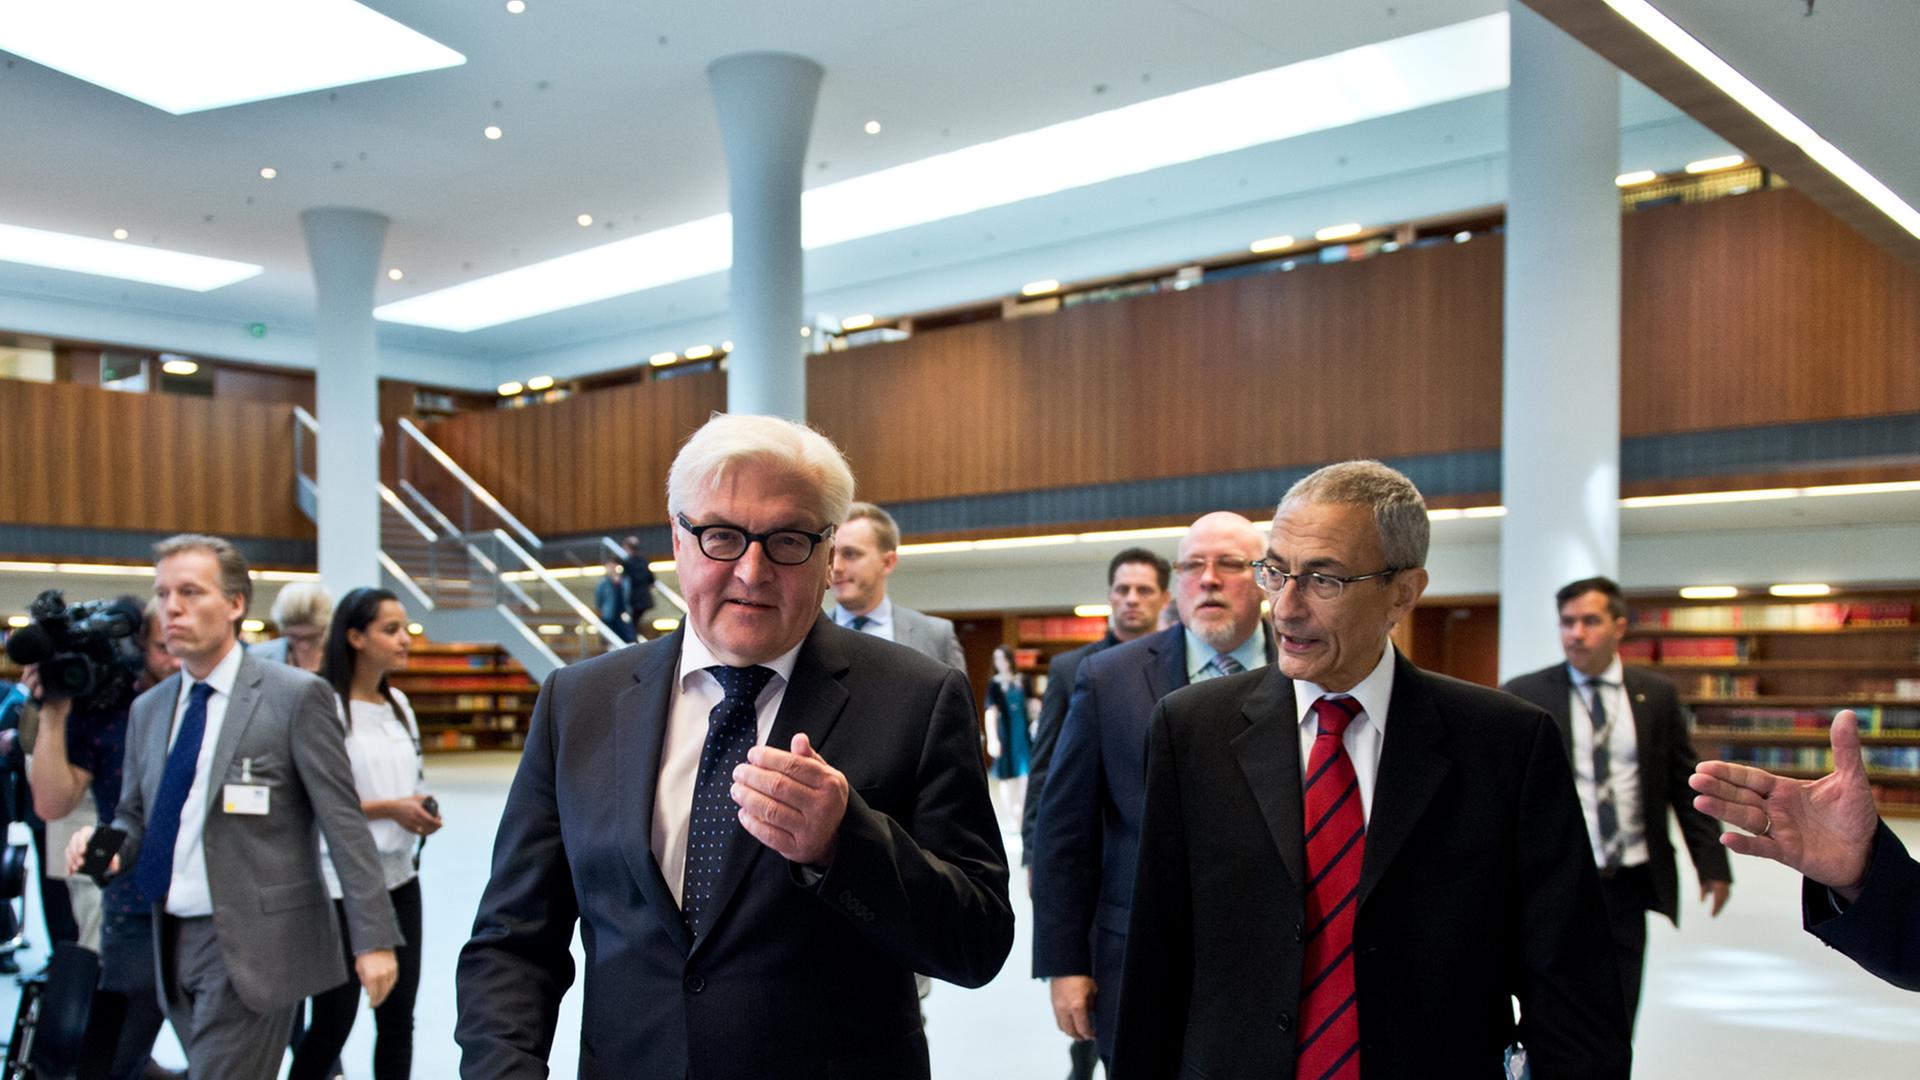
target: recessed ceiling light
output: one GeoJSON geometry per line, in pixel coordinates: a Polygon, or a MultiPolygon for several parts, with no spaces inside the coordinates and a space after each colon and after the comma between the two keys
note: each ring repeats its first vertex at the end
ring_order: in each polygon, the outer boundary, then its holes
{"type": "MultiPolygon", "coordinates": [[[[1221,154],[1503,89],[1508,83],[1508,16],[1500,13],[1285,66],[936,155],[807,191],[803,197],[803,247],[816,249],[1221,154]],[[1276,99],[1294,103],[1287,110],[1270,107],[1276,99]]],[[[731,218],[719,214],[378,308],[379,319],[455,331],[468,331],[724,271],[731,260],[731,218]]]]}
{"type": "Polygon", "coordinates": [[[508,381],[499,385],[497,389],[498,394],[503,397],[509,397],[520,394],[524,389],[523,385],[517,381],[508,381]]]}
{"type": "Polygon", "coordinates": [[[730,340],[726,340],[721,343],[721,351],[730,352],[734,350],[734,342],[730,340]]]}
{"type": "Polygon", "coordinates": [[[31,624],[32,621],[28,615],[12,615],[7,618],[7,625],[11,628],[23,628],[31,624]]]}
{"type": "Polygon", "coordinates": [[[715,353],[714,347],[709,344],[700,344],[686,349],[684,355],[689,360],[702,360],[712,357],[715,353]]]}
{"type": "Polygon", "coordinates": [[[594,223],[594,219],[591,214],[582,213],[576,216],[576,223],[581,227],[589,227],[594,223]]]}
{"type": "Polygon", "coordinates": [[[0,261],[19,263],[204,292],[251,278],[264,272],[261,266],[204,256],[9,225],[0,225],[0,261]]]}
{"type": "Polygon", "coordinates": [[[1457,232],[1452,236],[1455,243],[1465,243],[1472,239],[1472,233],[1467,230],[1462,230],[1457,232]]]}
{"type": "Polygon", "coordinates": [[[121,241],[127,240],[130,234],[128,230],[124,228],[115,228],[112,232],[113,239],[121,241]]]}
{"type": "Polygon", "coordinates": [[[1833,590],[1831,586],[1823,583],[1789,583],[1770,586],[1769,594],[1780,597],[1818,597],[1830,595],[1833,590]]]}
{"type": "Polygon", "coordinates": [[[1330,242],[1350,238],[1358,235],[1363,231],[1363,227],[1357,223],[1347,223],[1339,225],[1322,228],[1316,231],[1315,238],[1321,242],[1330,242]]]}
{"type": "Polygon", "coordinates": [[[1055,279],[1043,279],[1023,285],[1021,292],[1022,296],[1032,297],[1045,295],[1059,291],[1061,287],[1060,282],[1055,279]]]}
{"type": "Polygon", "coordinates": [[[390,268],[387,272],[387,277],[392,281],[401,281],[404,277],[404,272],[399,268],[390,268]]]}
{"type": "Polygon", "coordinates": [[[178,376],[190,376],[196,374],[199,370],[199,366],[196,362],[186,359],[169,359],[162,364],[162,371],[167,374],[178,376]]]}
{"type": "Polygon", "coordinates": [[[1688,586],[1679,589],[1679,596],[1684,599],[1702,600],[1715,599],[1729,599],[1736,598],[1739,594],[1739,588],[1731,586],[1688,586]]]}
{"type": "Polygon", "coordinates": [[[125,3],[118,0],[65,0],[49,4],[11,4],[0,26],[0,48],[176,115],[464,64],[464,56],[354,0],[197,0],[191,3],[125,3]]]}
{"type": "Polygon", "coordinates": [[[841,330],[846,331],[856,331],[872,327],[875,323],[875,317],[870,314],[861,314],[846,318],[841,321],[841,330]]]}
{"type": "Polygon", "coordinates": [[[483,130],[483,136],[489,140],[498,140],[502,138],[503,132],[499,126],[495,125],[488,125],[483,130]]]}
{"type": "Polygon", "coordinates": [[[272,167],[264,167],[260,169],[259,174],[262,179],[271,180],[276,178],[278,174],[276,169],[272,167]]]}
{"type": "Polygon", "coordinates": [[[674,363],[680,358],[676,352],[659,352],[649,357],[649,364],[657,367],[669,365],[674,363]]]}
{"type": "Polygon", "coordinates": [[[870,120],[865,123],[864,128],[865,132],[870,135],[876,135],[880,133],[882,129],[882,125],[876,120],[870,120]]]}
{"type": "Polygon", "coordinates": [[[520,14],[525,12],[526,6],[524,0],[507,0],[505,7],[508,12],[512,14],[520,14]]]}
{"type": "Polygon", "coordinates": [[[805,326],[800,328],[800,336],[804,338],[810,337],[812,332],[811,327],[805,326]]]}
{"type": "Polygon", "coordinates": [[[654,619],[651,624],[656,631],[665,632],[671,632],[678,629],[680,622],[677,618],[668,618],[664,617],[654,619]]]}
{"type": "Polygon", "coordinates": [[[542,391],[552,388],[555,382],[553,377],[545,375],[528,378],[525,385],[528,391],[542,391]]]}
{"type": "Polygon", "coordinates": [[[254,633],[259,633],[265,631],[265,624],[263,620],[250,618],[242,621],[241,628],[243,632],[254,633]]]}
{"type": "Polygon", "coordinates": [[[1795,146],[1911,234],[1920,237],[1920,212],[1851,158],[1645,0],[1605,0],[1609,6],[1795,146]]]}
{"type": "Polygon", "coordinates": [[[1111,605],[1102,603],[1076,605],[1073,609],[1074,616],[1081,618],[1108,618],[1112,613],[1111,605]]]}
{"type": "Polygon", "coordinates": [[[1295,238],[1290,235],[1280,235],[1257,240],[1248,246],[1251,253],[1262,254],[1283,250],[1292,246],[1295,242],[1295,238]]]}
{"type": "Polygon", "coordinates": [[[1715,157],[1690,162],[1685,167],[1685,171],[1690,174],[1698,174],[1727,169],[1744,164],[1746,160],[1742,155],[1735,154],[1715,157]]]}
{"type": "Polygon", "coordinates": [[[1658,174],[1652,170],[1637,170],[1618,175],[1615,179],[1616,186],[1625,187],[1646,183],[1657,179],[1658,174]]]}
{"type": "Polygon", "coordinates": [[[415,636],[422,636],[424,633],[424,628],[421,623],[414,622],[407,624],[407,630],[410,635],[415,636]]]}

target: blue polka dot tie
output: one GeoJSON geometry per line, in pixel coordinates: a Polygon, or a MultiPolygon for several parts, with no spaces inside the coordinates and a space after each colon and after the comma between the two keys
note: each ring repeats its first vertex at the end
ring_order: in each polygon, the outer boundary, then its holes
{"type": "Polygon", "coordinates": [[[737,816],[738,808],[729,794],[735,767],[744,762],[757,737],[757,699],[775,672],[761,665],[741,668],[716,665],[706,669],[721,686],[725,697],[709,714],[709,730],[702,751],[694,788],[682,896],[683,918],[697,939],[707,928],[712,899],[722,875],[726,850],[740,827],[737,816]]]}

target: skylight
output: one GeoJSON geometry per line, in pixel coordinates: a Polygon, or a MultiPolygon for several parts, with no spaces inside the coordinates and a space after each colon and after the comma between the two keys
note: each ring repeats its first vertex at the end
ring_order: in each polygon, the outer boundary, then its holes
{"type": "MultiPolygon", "coordinates": [[[[803,196],[803,246],[819,248],[1505,88],[1508,81],[1508,16],[1496,14],[1213,84],[956,150],[808,191],[803,196]]],[[[381,320],[466,332],[712,273],[730,266],[730,215],[722,214],[378,307],[374,314],[381,320]]]]}
{"type": "Polygon", "coordinates": [[[0,224],[0,260],[204,292],[251,278],[264,272],[258,265],[114,241],[0,224]]]}
{"type": "Polygon", "coordinates": [[[463,55],[353,0],[75,0],[0,4],[0,49],[177,115],[464,64],[463,55]]]}

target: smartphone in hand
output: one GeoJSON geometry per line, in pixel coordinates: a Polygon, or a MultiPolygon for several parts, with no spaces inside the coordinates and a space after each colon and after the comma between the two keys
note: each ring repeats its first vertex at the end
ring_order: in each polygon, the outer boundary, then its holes
{"type": "Polygon", "coordinates": [[[124,842],[126,835],[124,831],[107,826],[96,827],[89,840],[78,872],[92,878],[96,884],[104,885],[112,861],[124,842]]]}

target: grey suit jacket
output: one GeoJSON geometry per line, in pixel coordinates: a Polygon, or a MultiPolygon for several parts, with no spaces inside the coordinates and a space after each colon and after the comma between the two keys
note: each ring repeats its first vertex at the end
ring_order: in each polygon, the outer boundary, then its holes
{"type": "Polygon", "coordinates": [[[924,614],[895,603],[892,610],[896,643],[906,646],[965,674],[967,668],[965,655],[958,641],[954,625],[950,620],[924,614]]]}
{"type": "MultiPolygon", "coordinates": [[[[337,920],[321,875],[317,835],[324,833],[343,891],[354,952],[398,946],[402,941],[336,719],[333,692],[320,677],[244,654],[209,767],[203,840],[215,928],[228,975],[245,1006],[265,1013],[342,984],[347,978],[337,920]],[[249,761],[252,781],[270,788],[269,813],[258,816],[223,813],[223,784],[241,781],[243,759],[249,761]]],[[[120,855],[123,874],[135,867],[149,809],[159,792],[182,675],[176,673],[139,697],[132,707],[122,798],[113,824],[127,833],[120,855]]],[[[158,929],[164,908],[154,905],[156,955],[163,983],[167,969],[158,929]]]]}

